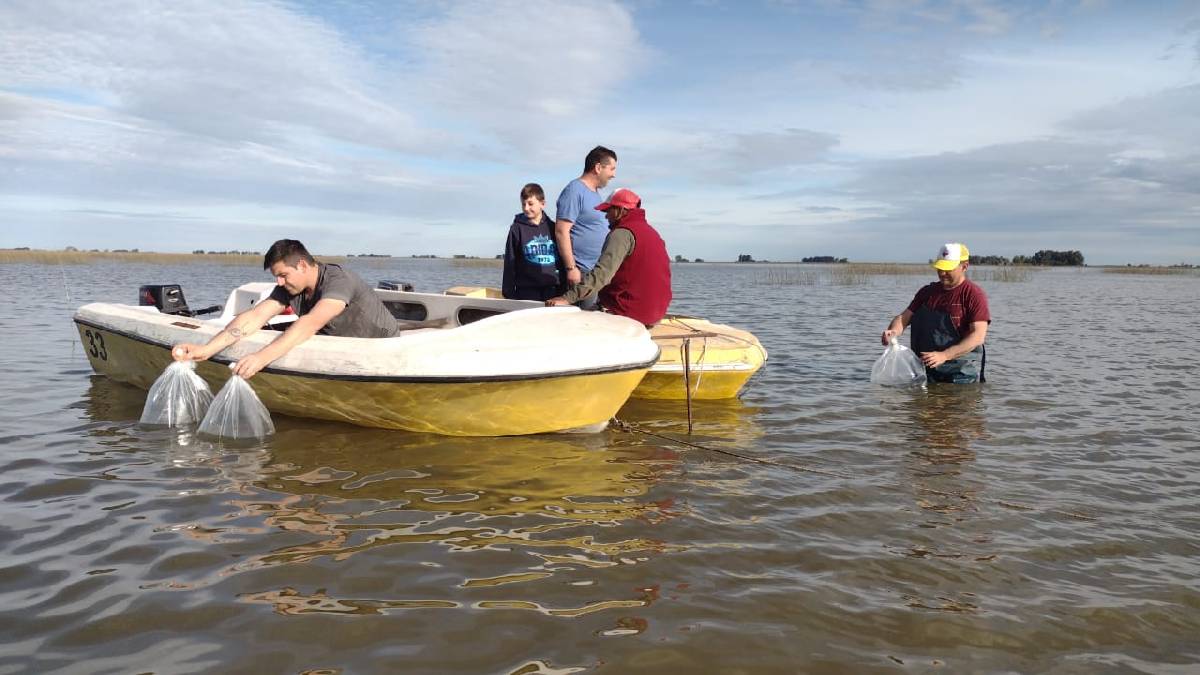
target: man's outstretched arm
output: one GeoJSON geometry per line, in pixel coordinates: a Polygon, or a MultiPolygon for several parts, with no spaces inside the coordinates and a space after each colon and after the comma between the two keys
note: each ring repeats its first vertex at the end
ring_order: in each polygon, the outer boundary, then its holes
{"type": "Polygon", "coordinates": [[[173,358],[178,361],[195,361],[206,360],[243,338],[259,330],[272,318],[284,310],[284,305],[273,299],[267,298],[248,310],[236,316],[227,326],[204,345],[184,343],[175,346],[172,351],[173,358]]]}
{"type": "Polygon", "coordinates": [[[265,367],[314,335],[347,307],[345,302],[332,299],[322,299],[307,313],[296,320],[283,333],[264,348],[239,360],[234,369],[234,373],[246,379],[250,378],[265,367]]]}

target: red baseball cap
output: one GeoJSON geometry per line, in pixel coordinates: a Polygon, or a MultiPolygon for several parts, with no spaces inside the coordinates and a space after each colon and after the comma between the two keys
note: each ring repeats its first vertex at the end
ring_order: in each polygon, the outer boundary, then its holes
{"type": "Polygon", "coordinates": [[[640,207],[641,199],[636,193],[629,189],[625,188],[618,188],[612,193],[607,201],[595,206],[595,210],[606,211],[613,206],[628,208],[636,208],[640,207]]]}

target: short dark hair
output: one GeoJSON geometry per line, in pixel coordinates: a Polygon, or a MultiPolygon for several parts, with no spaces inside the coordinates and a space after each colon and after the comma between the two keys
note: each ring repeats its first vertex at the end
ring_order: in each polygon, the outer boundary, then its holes
{"type": "Polygon", "coordinates": [[[615,152],[603,146],[598,145],[589,152],[585,158],[584,173],[590,172],[598,164],[607,163],[608,160],[617,161],[617,156],[615,152]]]}
{"type": "Polygon", "coordinates": [[[281,239],[273,243],[264,256],[264,269],[268,270],[277,262],[282,261],[287,265],[294,267],[298,261],[303,260],[311,265],[315,264],[315,260],[300,241],[289,239],[281,239]]]}
{"type": "Polygon", "coordinates": [[[521,189],[520,196],[521,202],[522,204],[531,197],[535,197],[540,201],[545,202],[545,194],[543,189],[538,183],[528,183],[521,189]]]}

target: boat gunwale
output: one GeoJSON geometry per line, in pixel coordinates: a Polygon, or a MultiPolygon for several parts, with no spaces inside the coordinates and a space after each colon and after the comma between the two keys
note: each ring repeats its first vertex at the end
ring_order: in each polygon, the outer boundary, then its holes
{"type": "MultiPolygon", "coordinates": [[[[407,383],[448,384],[512,382],[535,380],[543,380],[644,370],[650,370],[661,356],[661,349],[657,349],[653,358],[648,361],[618,366],[529,374],[461,376],[434,376],[360,375],[325,373],[266,366],[260,372],[277,375],[349,382],[407,383]]],[[[124,330],[75,316],[74,323],[109,332],[131,340],[170,351],[173,346],[124,330]]],[[[233,364],[238,360],[215,355],[206,361],[224,365],[233,364]]]]}
{"type": "MultiPolygon", "coordinates": [[[[755,371],[764,365],[765,362],[756,364],[748,362],[708,363],[694,363],[689,366],[690,372],[740,372],[755,371]]],[[[650,372],[657,373],[667,373],[680,374],[684,371],[682,362],[669,362],[667,363],[657,363],[651,367],[650,372]]]]}

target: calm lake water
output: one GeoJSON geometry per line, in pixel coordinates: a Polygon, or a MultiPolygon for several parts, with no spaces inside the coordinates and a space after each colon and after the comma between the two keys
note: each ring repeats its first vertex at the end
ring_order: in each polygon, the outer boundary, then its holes
{"type": "MultiPolygon", "coordinates": [[[[768,283],[760,265],[677,265],[675,310],[749,329],[765,343],[771,359],[739,402],[696,405],[695,448],[658,437],[686,438],[684,404],[629,402],[618,416],[660,436],[611,430],[591,436],[452,439],[274,416],[278,434],[263,443],[226,448],[178,432],[138,427],[145,393],[92,374],[70,320],[75,307],[91,301],[134,302],[138,284],[180,282],[193,308],[219,302],[237,283],[268,278],[254,266],[0,265],[0,383],[0,673],[301,673],[797,673],[1200,673],[1200,358],[1200,277],[1110,275],[1094,269],[1041,271],[1020,282],[981,281],[992,302],[987,385],[890,391],[867,383],[882,328],[933,275],[873,276],[845,285],[823,270],[812,283],[768,283]]],[[[499,269],[400,259],[349,264],[368,280],[406,278],[423,290],[499,282],[499,269]]]]}

